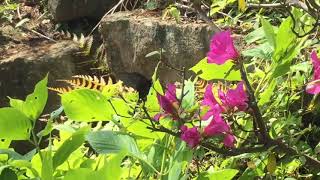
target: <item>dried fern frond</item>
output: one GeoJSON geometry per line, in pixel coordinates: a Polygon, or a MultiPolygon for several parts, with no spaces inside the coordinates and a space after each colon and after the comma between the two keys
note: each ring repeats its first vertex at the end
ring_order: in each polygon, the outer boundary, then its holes
{"type": "Polygon", "coordinates": [[[68,86],[66,87],[62,87],[58,88],[48,87],[49,90],[56,92],[60,94],[62,94],[72,91],[73,89],[73,88],[68,86]]]}
{"type": "Polygon", "coordinates": [[[66,80],[57,80],[60,81],[65,82],[70,85],[75,89],[84,88],[90,89],[94,89],[100,91],[102,91],[105,86],[113,84],[112,80],[109,76],[107,82],[106,81],[103,77],[98,78],[97,76],[81,75],[76,75],[72,77],[74,79],[66,80]]]}

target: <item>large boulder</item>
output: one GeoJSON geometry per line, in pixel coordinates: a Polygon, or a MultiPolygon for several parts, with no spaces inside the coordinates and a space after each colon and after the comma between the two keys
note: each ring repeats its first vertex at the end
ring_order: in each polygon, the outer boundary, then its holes
{"type": "MultiPolygon", "coordinates": [[[[56,79],[65,79],[69,78],[76,73],[75,63],[77,60],[75,55],[79,50],[79,46],[71,41],[63,41],[55,44],[48,44],[37,47],[27,48],[19,52],[12,54],[7,58],[0,60],[0,107],[7,106],[9,101],[7,96],[14,98],[23,99],[29,94],[33,92],[34,87],[36,83],[45,77],[48,72],[49,74],[49,86],[55,87],[57,84],[56,79]]],[[[46,113],[56,109],[60,104],[60,98],[54,93],[50,92],[46,110],[46,113]]]]}
{"type": "MultiPolygon", "coordinates": [[[[146,12],[140,11],[124,12],[118,12],[107,16],[102,20],[100,30],[104,40],[107,54],[108,63],[114,73],[124,72],[138,72],[149,78],[151,77],[158,62],[158,56],[146,57],[146,55],[161,48],[165,50],[162,58],[175,68],[180,68],[184,67],[188,69],[195,65],[199,60],[205,57],[209,48],[210,38],[215,32],[215,28],[205,23],[193,22],[183,22],[178,24],[173,20],[164,20],[160,17],[155,16],[151,16],[149,12],[146,12]]],[[[182,78],[177,75],[177,71],[165,66],[161,66],[159,69],[159,74],[163,82],[170,82],[179,80],[182,78]]]]}
{"type": "Polygon", "coordinates": [[[102,17],[106,12],[119,2],[118,0],[48,0],[48,8],[54,19],[54,20],[59,21],[64,21],[73,20],[79,18],[86,17],[98,19],[102,17]]]}

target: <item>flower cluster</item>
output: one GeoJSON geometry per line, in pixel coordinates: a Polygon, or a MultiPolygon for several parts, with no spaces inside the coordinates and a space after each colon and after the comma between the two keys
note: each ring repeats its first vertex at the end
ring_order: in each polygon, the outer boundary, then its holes
{"type": "Polygon", "coordinates": [[[311,94],[319,94],[320,92],[320,60],[315,51],[314,50],[311,54],[311,58],[313,66],[314,71],[313,80],[307,84],[306,89],[307,92],[311,94]]]}
{"type": "Polygon", "coordinates": [[[227,147],[233,147],[234,145],[235,138],[232,133],[230,126],[224,121],[222,117],[222,113],[239,110],[242,111],[246,110],[248,106],[247,102],[248,98],[246,93],[242,82],[240,82],[235,89],[229,89],[226,93],[219,89],[218,88],[218,93],[219,99],[216,99],[213,92],[213,85],[209,84],[206,89],[203,102],[202,100],[202,105],[210,107],[206,114],[201,118],[204,120],[212,119],[208,126],[204,130],[204,134],[209,137],[217,135],[224,135],[224,145],[227,147]]]}
{"type": "MultiPolygon", "coordinates": [[[[239,82],[236,88],[223,91],[220,87],[216,93],[213,92],[213,85],[209,84],[206,88],[203,100],[201,104],[202,109],[208,109],[204,116],[200,119],[204,121],[210,121],[207,126],[203,127],[204,128],[196,126],[189,128],[185,125],[180,126],[181,135],[180,138],[187,143],[190,148],[194,148],[200,144],[202,138],[209,138],[217,136],[222,136],[224,146],[230,148],[234,147],[235,141],[236,139],[232,132],[230,125],[223,119],[223,114],[236,111],[245,111],[248,107],[247,103],[248,99],[243,82],[239,82]]],[[[214,35],[211,41],[210,50],[207,55],[209,63],[223,64],[228,60],[236,60],[240,56],[233,43],[231,36],[231,32],[227,30],[214,35]]],[[[176,95],[176,86],[172,84],[169,84],[164,95],[157,94],[158,101],[163,112],[156,115],[154,118],[157,121],[163,117],[170,117],[175,120],[179,120],[179,102],[176,95]]]]}

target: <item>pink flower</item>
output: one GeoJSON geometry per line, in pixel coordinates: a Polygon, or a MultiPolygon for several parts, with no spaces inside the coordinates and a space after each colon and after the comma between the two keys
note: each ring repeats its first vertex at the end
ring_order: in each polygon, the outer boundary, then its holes
{"type": "Polygon", "coordinates": [[[212,116],[214,116],[209,125],[204,128],[204,135],[210,137],[214,136],[223,135],[224,136],[224,140],[223,142],[225,147],[234,147],[235,137],[232,135],[230,126],[223,120],[220,114],[217,113],[212,116]]]}
{"type": "Polygon", "coordinates": [[[177,110],[176,106],[178,102],[176,95],[176,86],[173,84],[168,84],[167,86],[167,90],[164,95],[157,94],[157,96],[158,102],[161,108],[164,112],[165,113],[159,113],[154,116],[154,119],[157,121],[162,117],[169,115],[177,116],[177,110]]]}
{"type": "Polygon", "coordinates": [[[242,111],[246,110],[248,106],[247,101],[248,103],[248,97],[244,89],[244,85],[243,82],[239,82],[236,88],[237,89],[230,89],[225,93],[220,90],[219,91],[219,97],[224,107],[228,109],[234,109],[236,106],[238,110],[242,111]]]}
{"type": "Polygon", "coordinates": [[[212,84],[209,84],[206,88],[204,96],[204,100],[202,101],[202,105],[208,106],[210,107],[206,114],[201,119],[206,120],[216,112],[225,112],[231,110],[238,110],[242,111],[246,110],[248,106],[247,101],[248,103],[248,97],[244,89],[244,85],[243,82],[239,82],[236,88],[234,89],[230,89],[225,93],[220,89],[219,88],[218,92],[220,103],[216,99],[213,94],[212,88],[212,84]]]}
{"type": "Polygon", "coordinates": [[[212,91],[212,84],[208,84],[210,85],[207,85],[204,96],[204,98],[201,104],[205,106],[209,106],[210,109],[207,112],[202,118],[203,120],[207,120],[208,119],[214,114],[217,112],[222,112],[222,109],[220,105],[215,98],[212,91]]]}
{"type": "Polygon", "coordinates": [[[197,146],[200,142],[201,137],[199,132],[197,128],[198,127],[189,128],[186,126],[184,125],[180,128],[182,132],[181,137],[181,139],[187,143],[190,148],[193,148],[197,146]]]}
{"type": "Polygon", "coordinates": [[[225,30],[227,31],[224,31],[214,34],[213,38],[211,39],[210,50],[207,54],[208,59],[208,63],[214,63],[219,65],[223,64],[228,60],[230,59],[235,60],[239,57],[239,54],[235,48],[233,40],[231,36],[231,31],[229,30],[225,30]]]}
{"type": "Polygon", "coordinates": [[[316,50],[311,53],[312,64],[313,62],[313,67],[314,71],[313,80],[307,84],[306,89],[306,91],[310,94],[316,94],[320,93],[320,60],[317,56],[316,50]]]}

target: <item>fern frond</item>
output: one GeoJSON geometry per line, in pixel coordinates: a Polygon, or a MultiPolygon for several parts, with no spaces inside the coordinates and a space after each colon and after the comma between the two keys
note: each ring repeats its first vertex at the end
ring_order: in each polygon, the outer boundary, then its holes
{"type": "Polygon", "coordinates": [[[93,42],[93,36],[88,36],[87,38],[86,36],[83,46],[83,51],[85,55],[89,55],[91,54],[91,50],[93,42]]]}
{"type": "Polygon", "coordinates": [[[69,92],[73,90],[73,88],[72,88],[68,86],[69,87],[60,87],[58,88],[48,87],[49,90],[59,93],[59,94],[63,94],[69,92]]]}

